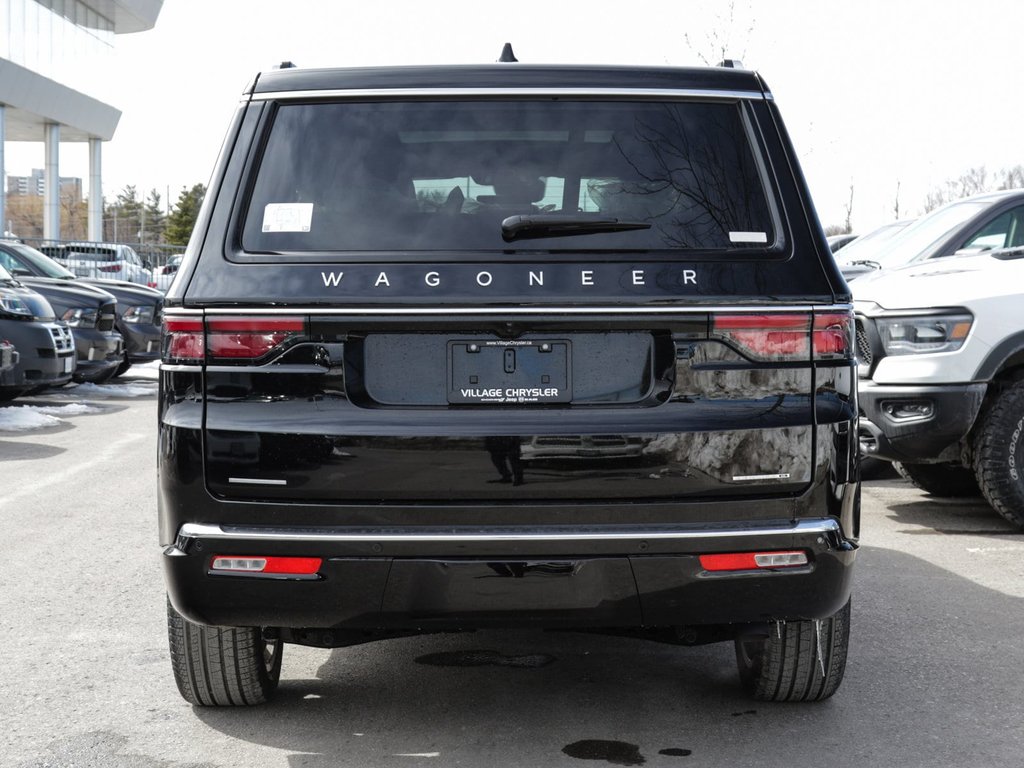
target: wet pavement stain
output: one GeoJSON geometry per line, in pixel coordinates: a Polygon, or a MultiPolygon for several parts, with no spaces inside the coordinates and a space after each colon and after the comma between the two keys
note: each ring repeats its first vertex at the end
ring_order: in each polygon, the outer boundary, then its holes
{"type": "Polygon", "coordinates": [[[630,766],[643,765],[647,760],[640,754],[638,745],[629,744],[624,742],[608,740],[581,740],[563,747],[562,752],[571,757],[584,760],[602,760],[615,765],[630,766]]]}
{"type": "Polygon", "coordinates": [[[659,755],[679,757],[684,757],[692,755],[692,750],[680,748],[667,748],[658,751],[659,755]]]}
{"type": "Polygon", "coordinates": [[[507,655],[492,650],[466,650],[462,651],[442,652],[420,656],[414,660],[418,663],[432,666],[455,667],[469,667],[492,666],[522,668],[537,668],[546,666],[556,661],[555,657],[545,654],[507,655]]]}

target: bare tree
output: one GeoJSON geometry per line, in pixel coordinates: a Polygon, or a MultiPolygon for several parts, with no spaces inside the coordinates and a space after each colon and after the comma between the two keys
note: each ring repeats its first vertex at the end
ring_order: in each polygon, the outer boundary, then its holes
{"type": "Polygon", "coordinates": [[[997,188],[1001,190],[1010,189],[1019,189],[1024,188],[1024,166],[1019,164],[1010,168],[1002,169],[997,175],[999,182],[997,188]]]}
{"type": "Polygon", "coordinates": [[[929,212],[952,201],[990,190],[992,189],[987,170],[984,166],[978,166],[970,169],[957,178],[948,180],[927,194],[924,206],[924,213],[929,212]]]}
{"type": "Polygon", "coordinates": [[[852,223],[851,219],[853,206],[854,194],[854,186],[851,182],[849,189],[850,192],[848,201],[844,206],[846,214],[845,219],[845,228],[843,234],[847,234],[852,233],[852,223]]]}
{"type": "Polygon", "coordinates": [[[750,18],[749,25],[743,34],[742,47],[740,42],[733,39],[736,22],[736,0],[729,0],[727,7],[724,11],[716,12],[712,28],[705,32],[703,46],[695,45],[688,33],[684,33],[684,42],[697,56],[704,65],[711,66],[731,57],[742,59],[746,56],[746,49],[757,21],[752,16],[749,0],[745,4],[745,8],[740,11],[750,18]],[[738,49],[738,54],[731,53],[738,49]],[[705,51],[711,54],[706,56],[705,51]]]}
{"type": "Polygon", "coordinates": [[[894,212],[894,219],[899,221],[900,215],[900,192],[901,182],[898,178],[896,188],[893,212],[894,212]]]}

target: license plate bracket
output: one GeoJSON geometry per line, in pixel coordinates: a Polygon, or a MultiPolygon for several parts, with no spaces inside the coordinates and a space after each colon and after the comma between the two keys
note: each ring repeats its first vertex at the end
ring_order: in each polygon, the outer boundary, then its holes
{"type": "Polygon", "coordinates": [[[497,340],[493,339],[471,340],[453,340],[448,342],[448,402],[452,404],[519,405],[569,403],[572,399],[571,376],[571,342],[564,339],[497,340]]]}

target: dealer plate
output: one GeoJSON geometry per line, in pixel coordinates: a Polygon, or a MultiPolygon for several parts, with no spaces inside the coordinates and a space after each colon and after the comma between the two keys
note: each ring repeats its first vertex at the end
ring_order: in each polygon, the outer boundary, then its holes
{"type": "Polygon", "coordinates": [[[562,339],[489,340],[457,340],[448,342],[448,402],[454,404],[504,404],[508,405],[562,403],[571,402],[571,343],[562,339]]]}

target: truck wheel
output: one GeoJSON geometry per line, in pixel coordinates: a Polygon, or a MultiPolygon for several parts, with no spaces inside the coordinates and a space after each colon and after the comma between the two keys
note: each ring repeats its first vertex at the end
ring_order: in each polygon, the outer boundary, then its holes
{"type": "Polygon", "coordinates": [[[174,678],[181,695],[191,704],[199,706],[244,706],[264,703],[272,697],[279,683],[283,644],[279,641],[265,641],[259,628],[243,627],[220,627],[200,625],[189,621],[179,614],[168,601],[168,635],[174,678]]]}
{"type": "Polygon", "coordinates": [[[1024,528],[1024,382],[1019,382],[1002,391],[992,407],[983,418],[974,451],[974,468],[978,484],[985,498],[996,511],[1015,525],[1024,528]]]}
{"type": "Polygon", "coordinates": [[[735,644],[741,683],[756,701],[801,702],[821,701],[833,695],[842,681],[846,666],[850,616],[850,601],[841,610],[832,616],[820,621],[806,620],[777,622],[769,625],[767,634],[758,636],[748,635],[737,637],[735,644]]]}
{"type": "Polygon", "coordinates": [[[918,488],[932,495],[942,497],[960,497],[975,496],[979,494],[978,483],[972,470],[959,464],[950,463],[928,464],[917,464],[894,462],[894,467],[899,474],[918,488]]]}

